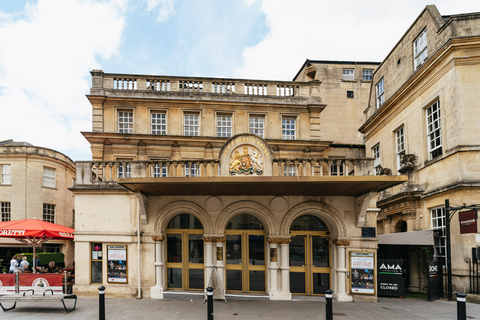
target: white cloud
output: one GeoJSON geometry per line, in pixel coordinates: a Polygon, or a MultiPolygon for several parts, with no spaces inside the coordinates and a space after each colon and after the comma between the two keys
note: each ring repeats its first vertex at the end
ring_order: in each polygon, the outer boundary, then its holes
{"type": "MultiPolygon", "coordinates": [[[[270,31],[258,44],[244,49],[243,54],[243,65],[234,71],[236,77],[280,79],[285,80],[291,80],[306,59],[323,60],[379,61],[384,58],[424,8],[431,1],[419,0],[405,0],[394,4],[380,0],[366,0],[362,1],[352,0],[327,1],[323,0],[303,0],[294,2],[289,0],[263,0],[261,7],[266,16],[270,31]]],[[[477,12],[478,0],[466,0],[453,2],[445,0],[437,0],[437,6],[441,14],[446,15],[461,12],[477,12]]]]}
{"type": "Polygon", "coordinates": [[[158,13],[157,15],[156,22],[161,23],[163,23],[167,21],[169,17],[175,13],[174,4],[174,0],[147,0],[147,6],[146,10],[149,12],[158,9],[158,13]]]}
{"type": "Polygon", "coordinates": [[[91,158],[88,144],[79,131],[91,131],[91,106],[84,95],[88,93],[90,79],[89,70],[100,67],[99,58],[106,59],[116,54],[122,42],[122,34],[125,23],[121,14],[125,8],[126,2],[111,1],[51,0],[40,0],[34,5],[27,5],[21,19],[13,19],[0,27],[0,106],[2,110],[0,121],[0,140],[13,139],[59,150],[74,158],[80,157],[84,160],[91,158]]]}

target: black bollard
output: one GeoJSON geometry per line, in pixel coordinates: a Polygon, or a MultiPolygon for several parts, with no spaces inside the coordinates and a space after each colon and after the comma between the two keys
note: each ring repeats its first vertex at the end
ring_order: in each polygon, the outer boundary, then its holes
{"type": "Polygon", "coordinates": [[[333,320],[333,312],[332,297],[333,291],[329,289],[328,288],[325,292],[326,306],[326,320],[333,320]]]}
{"type": "Polygon", "coordinates": [[[99,320],[105,320],[105,288],[104,286],[100,286],[99,288],[98,286],[99,294],[99,320]]]}
{"type": "Polygon", "coordinates": [[[207,320],[212,320],[214,319],[213,314],[213,290],[215,290],[211,287],[208,287],[206,288],[207,292],[207,320]]]}
{"type": "Polygon", "coordinates": [[[457,294],[457,320],[466,320],[466,294],[460,292],[458,293],[457,294]]]}

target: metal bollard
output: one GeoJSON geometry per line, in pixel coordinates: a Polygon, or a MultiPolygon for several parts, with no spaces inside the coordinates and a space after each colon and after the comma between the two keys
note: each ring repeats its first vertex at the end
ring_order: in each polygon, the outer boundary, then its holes
{"type": "Polygon", "coordinates": [[[458,293],[457,294],[457,320],[466,320],[466,294],[460,292],[458,293]]]}
{"type": "Polygon", "coordinates": [[[326,306],[326,320],[333,320],[333,312],[332,297],[333,291],[329,289],[328,288],[325,292],[326,306]]]}
{"type": "Polygon", "coordinates": [[[207,320],[212,320],[214,319],[213,312],[213,290],[215,290],[211,287],[208,287],[206,288],[207,292],[207,320]]]}
{"type": "Polygon", "coordinates": [[[105,320],[105,288],[104,286],[100,286],[99,288],[98,286],[99,294],[99,320],[105,320]]]}

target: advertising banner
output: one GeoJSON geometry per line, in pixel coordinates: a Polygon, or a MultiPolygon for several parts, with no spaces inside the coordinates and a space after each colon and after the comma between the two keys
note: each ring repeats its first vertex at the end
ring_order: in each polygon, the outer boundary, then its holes
{"type": "Polygon", "coordinates": [[[63,274],[44,274],[41,273],[37,274],[20,274],[19,277],[20,293],[33,288],[35,295],[39,292],[43,292],[48,289],[52,289],[54,294],[63,294],[63,288],[62,284],[63,278],[63,274]]]}
{"type": "Polygon", "coordinates": [[[15,292],[15,275],[13,274],[0,274],[0,294],[14,294],[15,292]]]}
{"type": "Polygon", "coordinates": [[[477,233],[477,209],[467,211],[459,212],[460,232],[460,234],[477,233]]]}
{"type": "Polygon", "coordinates": [[[107,246],[108,282],[113,283],[127,283],[127,246],[123,245],[111,245],[107,246]]]}
{"type": "Polygon", "coordinates": [[[368,294],[375,294],[375,275],[374,273],[375,269],[374,253],[364,252],[350,252],[350,263],[351,285],[351,293],[368,294]]]}
{"type": "Polygon", "coordinates": [[[378,259],[377,267],[378,281],[378,296],[382,296],[399,297],[406,295],[405,286],[405,279],[403,275],[405,274],[404,266],[404,262],[400,259],[378,259]]]}

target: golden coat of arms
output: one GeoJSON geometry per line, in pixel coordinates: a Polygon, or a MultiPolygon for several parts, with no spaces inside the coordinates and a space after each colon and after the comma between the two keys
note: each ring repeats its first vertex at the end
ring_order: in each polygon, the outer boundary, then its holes
{"type": "Polygon", "coordinates": [[[243,145],[238,147],[231,153],[230,158],[230,174],[233,175],[241,174],[246,175],[251,175],[255,174],[260,175],[263,173],[263,161],[262,156],[258,149],[252,146],[243,145]],[[240,152],[243,151],[243,153],[240,152]]]}

